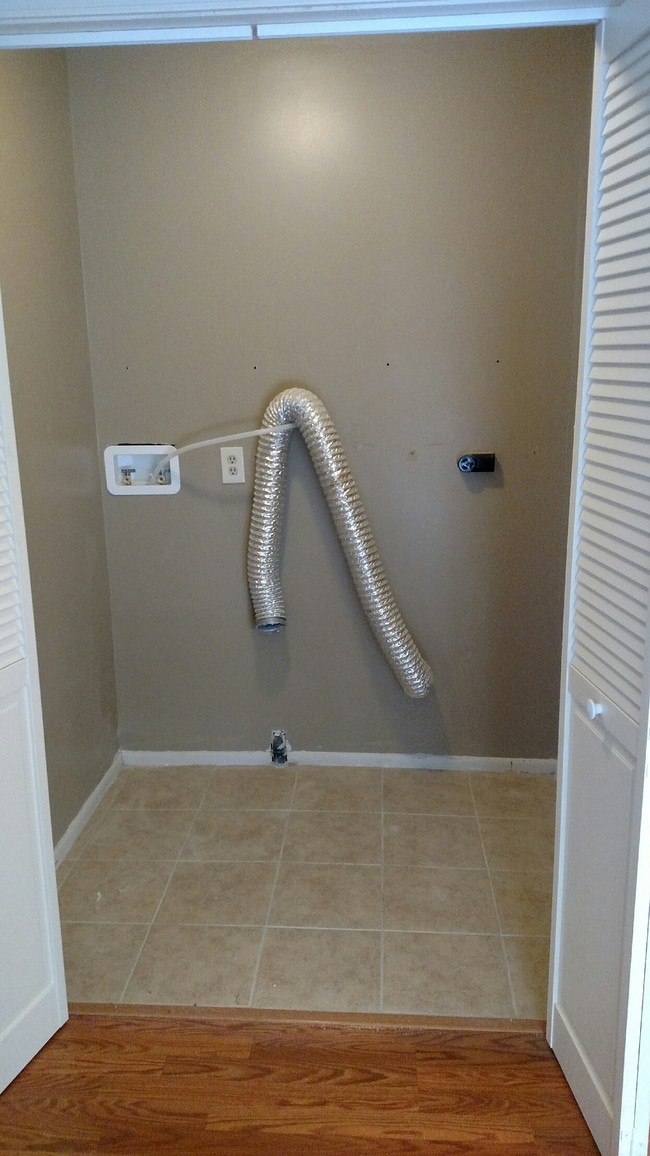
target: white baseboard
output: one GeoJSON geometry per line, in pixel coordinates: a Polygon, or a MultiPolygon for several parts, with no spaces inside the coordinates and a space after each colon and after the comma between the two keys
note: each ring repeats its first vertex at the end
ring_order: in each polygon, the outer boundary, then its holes
{"type": "Polygon", "coordinates": [[[112,784],[118,776],[124,764],[123,751],[118,751],[108,769],[79,812],[57,844],[54,850],[55,863],[56,867],[63,861],[112,784]]]}
{"type": "Polygon", "coordinates": [[[206,765],[229,766],[257,766],[271,764],[270,751],[144,751],[122,750],[124,765],[137,767],[201,766],[206,765]]]}
{"type": "MultiPolygon", "coordinates": [[[[426,754],[394,754],[369,752],[313,751],[291,750],[288,761],[289,765],[306,766],[348,766],[437,770],[536,773],[554,774],[556,770],[556,759],[544,759],[468,756],[442,756],[426,754]]],[[[122,750],[123,765],[138,767],[154,767],[210,765],[223,766],[262,766],[271,764],[270,751],[144,751],[122,750]]]]}

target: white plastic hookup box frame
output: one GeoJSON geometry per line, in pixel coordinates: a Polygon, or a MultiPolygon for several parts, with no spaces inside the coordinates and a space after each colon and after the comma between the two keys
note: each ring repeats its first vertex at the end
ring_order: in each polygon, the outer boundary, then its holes
{"type": "Polygon", "coordinates": [[[180,489],[180,475],[178,457],[173,457],[167,461],[161,474],[154,477],[154,472],[170,455],[176,453],[176,447],[170,444],[125,444],[107,446],[104,452],[104,462],[107,488],[110,493],[117,496],[163,496],[178,493],[180,489]]]}

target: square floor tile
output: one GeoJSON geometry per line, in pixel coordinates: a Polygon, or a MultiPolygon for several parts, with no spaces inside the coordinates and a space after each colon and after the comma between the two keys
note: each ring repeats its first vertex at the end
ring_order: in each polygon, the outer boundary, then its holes
{"type": "Polygon", "coordinates": [[[180,862],[176,867],[155,922],[162,924],[217,924],[238,925],[245,924],[264,925],[276,871],[276,863],[242,862],[180,862]]]}
{"type": "Polygon", "coordinates": [[[384,811],[395,812],[429,813],[465,815],[474,815],[474,805],[471,793],[468,774],[461,772],[389,769],[383,771],[383,797],[384,811]]]}
{"type": "Polygon", "coordinates": [[[407,1014],[545,1016],[553,843],[554,777],[368,768],[195,767],[191,768],[127,768],[120,774],[58,871],[68,989],[72,1000],[247,1007],[260,956],[253,1006],[322,1011],[385,1011],[407,1014]]]}
{"type": "Polygon", "coordinates": [[[379,1010],[381,937],[378,932],[364,931],[298,930],[270,928],[266,933],[252,1006],[323,1011],[337,1011],[366,1012],[379,1010]]]}
{"type": "Polygon", "coordinates": [[[113,781],[76,837],[66,856],[67,860],[79,858],[102,826],[110,810],[118,788],[119,777],[113,781]]]}
{"type": "Polygon", "coordinates": [[[111,808],[119,790],[120,779],[124,769],[123,767],[111,782],[97,805],[96,812],[111,808]]]}
{"type": "Polygon", "coordinates": [[[489,871],[552,871],[554,855],[554,835],[553,824],[550,820],[481,817],[479,821],[489,871]]]}
{"type": "Polygon", "coordinates": [[[153,919],[172,872],[174,863],[149,860],[138,861],[126,860],[94,860],[87,857],[76,862],[59,892],[60,915],[63,921],[83,922],[148,923],[153,919]]]}
{"type": "Polygon", "coordinates": [[[155,925],[150,932],[124,996],[124,1002],[129,1003],[248,1007],[263,929],[247,927],[171,926],[155,925]]]}
{"type": "Polygon", "coordinates": [[[119,1002],[123,991],[147,935],[148,924],[62,923],[62,931],[67,997],[71,1002],[119,1002]]]}
{"type": "Polygon", "coordinates": [[[211,781],[204,800],[204,809],[243,809],[282,810],[290,807],[296,778],[296,769],[269,767],[233,767],[217,768],[213,771],[211,781]]]}
{"type": "Polygon", "coordinates": [[[279,857],[289,812],[266,811],[202,810],[196,817],[182,852],[182,858],[189,860],[273,860],[279,857]]]}
{"type": "Polygon", "coordinates": [[[149,808],[167,810],[187,810],[196,809],[201,803],[206,791],[212,772],[209,767],[181,766],[150,768],[151,767],[124,768],[118,779],[112,805],[119,809],[128,809],[149,808]]]}
{"type": "Polygon", "coordinates": [[[294,927],[365,928],[381,929],[382,916],[381,867],[349,865],[286,863],[281,866],[275,888],[269,924],[294,927]]]}
{"type": "Polygon", "coordinates": [[[553,880],[550,872],[504,872],[492,871],[491,876],[499,917],[501,933],[505,935],[548,936],[550,932],[553,880]]]}
{"type": "Polygon", "coordinates": [[[354,811],[380,812],[382,808],[382,780],[381,771],[376,768],[338,767],[309,767],[299,768],[293,804],[293,810],[354,811]]]}
{"type": "Polygon", "coordinates": [[[87,855],[95,859],[103,858],[116,860],[177,859],[191,827],[195,811],[165,810],[119,810],[112,808],[107,814],[104,821],[86,847],[80,859],[87,855]]]}
{"type": "Polygon", "coordinates": [[[98,833],[110,814],[110,807],[99,806],[92,814],[75,840],[66,857],[67,860],[71,860],[78,859],[86,850],[98,833]]]}
{"type": "Polygon", "coordinates": [[[57,889],[60,889],[63,883],[70,873],[76,860],[68,856],[56,867],[56,873],[57,889]]]}
{"type": "Polygon", "coordinates": [[[384,815],[384,863],[418,866],[443,866],[477,868],[484,868],[485,862],[477,822],[474,817],[439,816],[400,814],[384,815]]]}
{"type": "Polygon", "coordinates": [[[547,1010],[547,998],[550,946],[549,937],[504,937],[504,944],[514,998],[516,1015],[523,1018],[545,1019],[547,1010]]]}
{"type": "Polygon", "coordinates": [[[381,817],[379,813],[356,813],[313,811],[303,811],[290,814],[282,856],[283,860],[333,863],[337,862],[379,864],[381,860],[381,844],[382,840],[381,817]]]}
{"type": "Polygon", "coordinates": [[[472,772],[470,778],[476,809],[479,815],[515,818],[534,818],[539,815],[549,818],[554,816],[556,783],[555,775],[500,772],[472,772]]]}
{"type": "Polygon", "coordinates": [[[397,1013],[463,1016],[511,1017],[514,1011],[500,937],[483,935],[418,934],[403,932],[384,932],[384,947],[383,1011],[397,1013]]]}
{"type": "Polygon", "coordinates": [[[486,871],[387,865],[384,869],[384,928],[394,930],[439,932],[498,933],[498,926],[489,878],[486,871]]]}

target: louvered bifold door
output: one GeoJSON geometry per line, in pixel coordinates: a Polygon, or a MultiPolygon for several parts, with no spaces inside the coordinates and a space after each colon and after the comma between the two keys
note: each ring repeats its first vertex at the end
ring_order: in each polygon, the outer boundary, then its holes
{"type": "Polygon", "coordinates": [[[613,68],[606,88],[600,185],[596,267],[592,320],[592,342],[580,503],[581,511],[574,605],[572,660],[575,667],[600,687],[625,714],[638,723],[642,706],[650,569],[650,43],[646,38],[613,68]]]}
{"type": "MultiPolygon", "coordinates": [[[[553,973],[549,1038],[602,1153],[632,1153],[630,1124],[634,1111],[635,1068],[630,1065],[641,1012],[633,1022],[630,978],[634,971],[641,803],[643,795],[647,717],[648,615],[650,584],[650,34],[645,35],[610,64],[605,79],[597,179],[594,261],[583,326],[584,399],[574,482],[575,517],[566,637],[566,693],[560,763],[560,804],[556,861],[553,973]]],[[[642,1150],[647,1151],[647,1122],[642,1150]]]]}
{"type": "Polygon", "coordinates": [[[0,308],[0,1093],[66,1019],[67,1013],[50,818],[30,587],[2,320],[0,308]]]}

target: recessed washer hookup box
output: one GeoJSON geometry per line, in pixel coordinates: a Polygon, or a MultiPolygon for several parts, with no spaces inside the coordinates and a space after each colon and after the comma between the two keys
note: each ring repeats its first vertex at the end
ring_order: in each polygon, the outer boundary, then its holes
{"type": "Polygon", "coordinates": [[[176,453],[176,447],[170,444],[126,444],[108,446],[104,452],[104,459],[107,487],[110,493],[117,496],[156,495],[160,496],[178,493],[180,489],[180,475],[178,457],[168,456],[176,453]]]}

